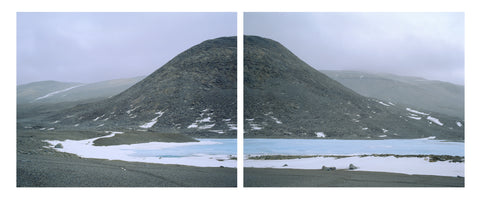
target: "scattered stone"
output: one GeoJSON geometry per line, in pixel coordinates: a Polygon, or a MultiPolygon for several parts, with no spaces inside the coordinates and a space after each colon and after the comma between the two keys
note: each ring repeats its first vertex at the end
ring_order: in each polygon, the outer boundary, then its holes
{"type": "Polygon", "coordinates": [[[60,143],[59,143],[55,145],[54,148],[63,148],[63,145],[60,143]]]}
{"type": "Polygon", "coordinates": [[[358,167],[352,164],[349,164],[349,170],[353,170],[358,169],[358,167]]]}
{"type": "Polygon", "coordinates": [[[336,170],[336,167],[330,167],[322,166],[322,170],[325,171],[332,171],[336,170]]]}

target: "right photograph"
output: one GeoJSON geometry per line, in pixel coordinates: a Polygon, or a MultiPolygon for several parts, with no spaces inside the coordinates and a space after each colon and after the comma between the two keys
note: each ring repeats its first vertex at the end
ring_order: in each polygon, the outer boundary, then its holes
{"type": "Polygon", "coordinates": [[[244,12],[244,187],[464,187],[465,178],[464,53],[464,12],[394,13],[344,13],[244,12]]]}

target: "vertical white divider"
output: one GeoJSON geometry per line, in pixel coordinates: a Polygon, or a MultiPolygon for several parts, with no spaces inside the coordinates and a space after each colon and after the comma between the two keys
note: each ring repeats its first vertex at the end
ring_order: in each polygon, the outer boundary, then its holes
{"type": "Polygon", "coordinates": [[[243,139],[244,125],[243,121],[244,113],[244,105],[243,101],[244,97],[244,69],[243,65],[244,61],[243,59],[244,55],[243,26],[243,12],[237,12],[237,188],[243,188],[243,181],[244,177],[243,164],[244,155],[243,151],[243,143],[244,137],[243,139]]]}

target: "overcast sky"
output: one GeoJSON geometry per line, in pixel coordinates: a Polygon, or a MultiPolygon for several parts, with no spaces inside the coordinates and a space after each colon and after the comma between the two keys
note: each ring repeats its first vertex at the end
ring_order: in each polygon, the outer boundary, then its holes
{"type": "Polygon", "coordinates": [[[175,56],[193,46],[205,40],[225,36],[236,36],[237,30],[236,13],[17,13],[17,84],[23,84],[36,81],[49,80],[68,82],[80,82],[87,83],[113,79],[147,75],[159,68],[175,56]]]}
{"type": "Polygon", "coordinates": [[[307,63],[318,69],[331,70],[354,70],[380,72],[422,77],[427,79],[447,81],[457,84],[464,85],[464,13],[459,13],[244,13],[244,31],[246,35],[257,35],[278,41],[307,63]]]}

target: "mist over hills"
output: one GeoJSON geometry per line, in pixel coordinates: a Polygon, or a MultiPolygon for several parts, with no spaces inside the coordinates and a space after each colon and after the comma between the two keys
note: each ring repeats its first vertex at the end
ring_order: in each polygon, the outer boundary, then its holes
{"type": "Polygon", "coordinates": [[[99,82],[91,83],[60,82],[56,81],[45,81],[35,82],[17,86],[17,103],[21,104],[28,103],[32,104],[39,103],[49,103],[72,102],[96,98],[103,99],[116,95],[143,79],[146,76],[140,76],[138,77],[108,80],[99,82]]]}
{"type": "Polygon", "coordinates": [[[101,101],[85,104],[81,104],[48,117],[48,123],[54,128],[92,130],[132,130],[162,132],[180,132],[201,137],[232,137],[236,135],[236,37],[223,37],[205,41],[181,53],[154,72],[126,90],[114,96],[101,101]]]}
{"type": "Polygon", "coordinates": [[[322,73],[339,82],[345,86],[364,96],[376,98],[394,103],[398,103],[415,108],[424,109],[464,119],[464,86],[454,84],[440,81],[428,80],[417,77],[402,76],[390,74],[355,71],[345,71],[321,70],[322,73]]]}
{"type": "Polygon", "coordinates": [[[433,136],[442,139],[463,139],[463,121],[456,118],[431,112],[423,112],[377,99],[365,97],[346,87],[305,63],[278,42],[268,39],[255,36],[245,36],[244,41],[244,78],[245,137],[299,137],[308,138],[316,137],[339,138],[417,138],[433,136]]]}
{"type": "Polygon", "coordinates": [[[92,83],[79,83],[50,81],[45,81],[35,82],[17,86],[17,121],[23,122],[24,121],[37,120],[37,122],[41,122],[41,120],[61,110],[73,107],[79,104],[89,103],[102,100],[117,94],[125,90],[145,77],[141,76],[139,77],[109,80],[92,83]]]}
{"type": "MultiPolygon", "coordinates": [[[[351,139],[418,138],[434,136],[438,139],[449,139],[460,140],[464,139],[464,123],[463,118],[442,110],[440,103],[425,96],[439,94],[463,95],[463,89],[438,82],[418,81],[420,78],[339,71],[330,71],[320,72],[308,65],[279,43],[269,39],[253,36],[245,36],[244,69],[244,93],[245,137],[298,138],[338,138],[351,139]],[[410,103],[404,99],[416,98],[419,93],[424,101],[434,106],[410,103]],[[381,91],[399,85],[398,91],[381,91]],[[401,92],[407,90],[412,92],[401,92]]],[[[226,37],[206,41],[183,52],[147,77],[115,80],[89,84],[46,81],[17,86],[17,121],[20,127],[48,130],[93,130],[100,131],[109,130],[165,132],[178,132],[197,137],[236,137],[236,37],[226,37]]],[[[463,104],[464,101],[452,96],[449,100],[463,104]]]]}

